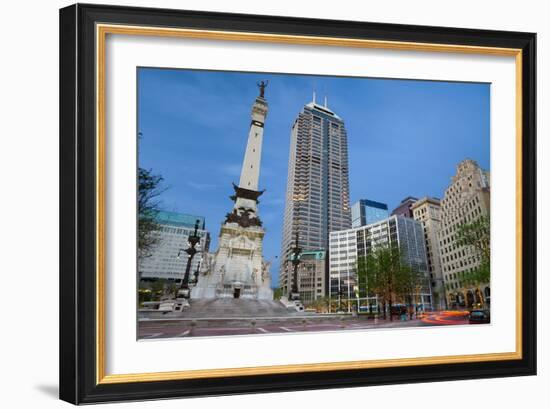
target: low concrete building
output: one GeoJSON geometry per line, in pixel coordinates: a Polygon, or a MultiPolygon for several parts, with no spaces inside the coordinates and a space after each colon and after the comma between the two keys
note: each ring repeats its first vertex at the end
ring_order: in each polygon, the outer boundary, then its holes
{"type": "MultiPolygon", "coordinates": [[[[432,296],[430,288],[424,235],[421,223],[411,218],[395,215],[379,222],[357,228],[330,233],[329,249],[330,253],[329,277],[330,281],[329,295],[331,299],[341,300],[342,296],[346,301],[356,302],[355,287],[357,283],[357,263],[359,258],[368,256],[376,248],[382,246],[397,246],[400,250],[403,261],[423,275],[425,279],[415,295],[417,303],[428,309],[432,307],[432,296]]],[[[367,299],[365,303],[369,303],[373,300],[367,299]]]]}

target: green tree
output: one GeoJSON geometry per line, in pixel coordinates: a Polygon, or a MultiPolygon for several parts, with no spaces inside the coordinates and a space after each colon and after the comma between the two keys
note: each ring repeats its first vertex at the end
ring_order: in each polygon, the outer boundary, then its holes
{"type": "Polygon", "coordinates": [[[279,287],[273,289],[273,294],[274,300],[279,300],[284,294],[283,289],[279,287]]]}
{"type": "Polygon", "coordinates": [[[369,269],[366,267],[370,264],[372,268],[375,266],[375,260],[371,258],[371,260],[364,256],[359,256],[357,260],[356,270],[357,272],[357,289],[359,297],[369,299],[368,305],[370,314],[373,310],[373,304],[371,300],[377,295],[377,291],[382,287],[382,283],[378,281],[380,275],[378,274],[376,269],[369,269]]]}
{"type": "Polygon", "coordinates": [[[152,297],[151,290],[140,285],[138,289],[138,297],[139,305],[141,306],[143,302],[151,301],[152,297]]]}
{"type": "Polygon", "coordinates": [[[166,294],[168,294],[174,297],[175,298],[177,297],[177,293],[180,287],[173,282],[169,282],[171,283],[168,283],[165,289],[166,294]]]}
{"type": "Polygon", "coordinates": [[[387,293],[383,290],[385,286],[384,282],[381,261],[382,255],[380,251],[378,251],[367,256],[359,256],[357,262],[357,270],[358,290],[361,298],[362,297],[378,296],[382,302],[384,306],[383,310],[384,318],[386,317],[385,300],[384,295],[387,293]]]}
{"type": "Polygon", "coordinates": [[[400,278],[402,270],[402,265],[399,248],[396,246],[380,246],[373,249],[370,254],[363,258],[363,260],[358,260],[357,267],[359,288],[363,287],[366,294],[376,294],[382,301],[384,319],[388,318],[386,312],[388,308],[390,312],[390,320],[394,320],[391,312],[396,296],[400,286],[400,278]]]}
{"type": "Polygon", "coordinates": [[[161,298],[164,294],[166,287],[166,280],[164,279],[159,279],[154,281],[150,284],[151,294],[153,300],[160,300],[161,298]]]}
{"type": "Polygon", "coordinates": [[[327,297],[319,297],[313,300],[312,300],[308,303],[307,303],[306,307],[315,309],[317,313],[318,312],[325,312],[328,310],[329,304],[329,298],[327,297]]]}
{"type": "Polygon", "coordinates": [[[399,247],[395,245],[391,246],[377,246],[365,257],[359,257],[357,263],[357,269],[358,289],[360,297],[369,297],[378,296],[382,303],[384,319],[388,318],[386,312],[389,308],[390,314],[390,320],[393,320],[391,312],[393,305],[400,300],[405,302],[408,299],[411,304],[416,302],[417,297],[422,288],[425,284],[425,279],[421,273],[403,260],[403,256],[399,247]]]}
{"type": "Polygon", "coordinates": [[[465,223],[458,226],[456,237],[457,244],[464,247],[468,247],[472,249],[475,257],[479,260],[478,266],[471,271],[462,274],[461,285],[470,285],[475,287],[480,296],[483,304],[484,303],[483,294],[481,290],[481,285],[490,282],[490,220],[488,216],[481,216],[470,223],[465,223]]]}
{"type": "Polygon", "coordinates": [[[363,256],[359,256],[356,263],[357,279],[357,285],[358,289],[359,297],[364,298],[369,296],[371,292],[369,285],[373,285],[374,283],[368,280],[367,271],[367,258],[363,256]]]}
{"type": "Polygon", "coordinates": [[[397,276],[395,280],[398,294],[399,294],[404,302],[409,304],[410,315],[412,318],[413,306],[417,304],[418,300],[418,295],[426,284],[424,275],[418,270],[408,264],[403,262],[400,256],[401,263],[397,271],[397,276]]]}
{"type": "Polygon", "coordinates": [[[319,297],[318,301],[320,308],[320,312],[330,312],[331,310],[331,303],[332,301],[330,297],[329,296],[325,296],[320,298],[319,297]]]}
{"type": "Polygon", "coordinates": [[[159,210],[159,203],[157,199],[159,195],[164,191],[159,188],[163,180],[162,176],[153,174],[151,170],[140,168],[138,170],[138,258],[150,257],[155,246],[159,243],[160,239],[158,234],[159,226],[156,220],[159,210]]]}
{"type": "Polygon", "coordinates": [[[456,237],[456,241],[459,246],[467,246],[472,247],[477,254],[483,259],[490,260],[490,219],[486,216],[481,216],[470,223],[465,223],[458,226],[456,237]]]}

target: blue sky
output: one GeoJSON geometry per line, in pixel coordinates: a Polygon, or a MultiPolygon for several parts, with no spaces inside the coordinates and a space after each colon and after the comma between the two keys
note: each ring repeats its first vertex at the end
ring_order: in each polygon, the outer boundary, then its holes
{"type": "Polygon", "coordinates": [[[316,90],[318,103],[328,96],[328,106],[344,120],[348,134],[351,203],[363,198],[384,202],[393,210],[406,195],[442,197],[458,162],[466,158],[476,159],[485,170],[490,168],[490,84],[295,75],[139,68],[138,73],[138,130],[143,136],[140,142],[139,165],[163,176],[166,190],[161,197],[161,205],[166,210],[205,216],[207,228],[213,237],[211,251],[216,249],[220,224],[232,207],[229,197],[233,192],[231,182],[238,183],[250,122],[251,105],[258,94],[257,81],[269,79],[266,95],[270,110],[265,124],[260,180],[260,189],[267,189],[261,199],[259,211],[265,227],[264,257],[274,262],[272,268],[273,284],[277,283],[278,261],[286,185],[291,125],[303,106],[312,101],[312,92],[316,90]]]}

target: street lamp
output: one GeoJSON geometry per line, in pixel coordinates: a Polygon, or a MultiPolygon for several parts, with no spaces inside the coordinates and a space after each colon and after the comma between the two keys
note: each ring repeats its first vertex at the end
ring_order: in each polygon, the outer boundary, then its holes
{"type": "MultiPolygon", "coordinates": [[[[347,303],[348,313],[352,312],[351,311],[351,306],[350,302],[351,298],[351,285],[350,270],[348,267],[347,272],[347,298],[348,302],[347,303]]],[[[347,257],[347,251],[346,254],[346,259],[347,257]]]]}
{"type": "Polygon", "coordinates": [[[187,262],[185,273],[178,292],[177,298],[182,298],[186,299],[190,298],[189,283],[189,279],[192,260],[197,251],[195,247],[199,243],[200,239],[197,233],[198,232],[199,220],[196,221],[193,234],[188,237],[189,248],[184,249],[180,249],[177,256],[178,260],[182,251],[187,253],[188,257],[187,262]]]}
{"type": "Polygon", "coordinates": [[[458,309],[460,302],[459,298],[458,293],[456,290],[453,294],[454,298],[454,309],[458,309]]]}
{"type": "Polygon", "coordinates": [[[299,300],[300,296],[299,297],[298,280],[298,266],[300,263],[299,257],[302,251],[302,250],[298,245],[299,234],[296,230],[295,246],[292,250],[292,257],[291,261],[293,266],[293,281],[289,298],[292,300],[299,300]]]}
{"type": "Polygon", "coordinates": [[[356,285],[355,284],[353,288],[356,300],[356,313],[358,316],[360,309],[360,300],[359,287],[356,285]]]}
{"type": "Polygon", "coordinates": [[[197,267],[194,273],[194,280],[193,282],[195,286],[197,285],[198,281],[199,274],[200,270],[201,262],[202,264],[202,260],[201,258],[197,264],[197,267]]]}
{"type": "Polygon", "coordinates": [[[439,308],[440,310],[449,308],[447,301],[445,286],[443,278],[435,278],[434,281],[435,281],[438,295],[439,304],[439,308]]]}

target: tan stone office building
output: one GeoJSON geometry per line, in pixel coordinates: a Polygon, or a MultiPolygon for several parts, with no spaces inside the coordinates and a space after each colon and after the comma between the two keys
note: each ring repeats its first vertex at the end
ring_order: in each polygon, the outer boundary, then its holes
{"type": "Polygon", "coordinates": [[[490,216],[490,175],[488,171],[482,169],[475,160],[467,159],[458,164],[456,174],[452,177],[450,185],[446,190],[441,205],[441,226],[438,237],[439,241],[439,251],[448,304],[449,308],[464,307],[468,308],[485,300],[486,304],[490,303],[490,283],[485,283],[481,286],[481,291],[471,286],[466,286],[462,279],[466,273],[470,272],[479,266],[481,259],[472,248],[457,245],[456,236],[459,226],[466,223],[470,223],[482,216],[490,216]]]}
{"type": "Polygon", "coordinates": [[[431,288],[434,299],[433,304],[434,308],[441,309],[447,308],[445,286],[440,258],[438,234],[441,227],[441,204],[439,199],[430,197],[424,197],[414,203],[411,207],[413,218],[422,224],[423,231],[426,244],[426,255],[431,288]]]}

